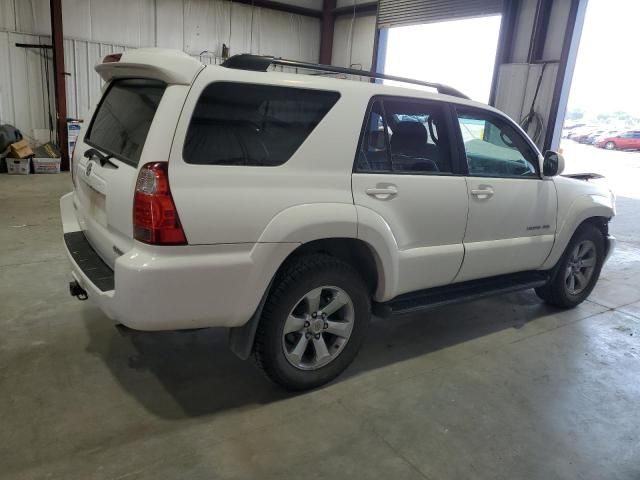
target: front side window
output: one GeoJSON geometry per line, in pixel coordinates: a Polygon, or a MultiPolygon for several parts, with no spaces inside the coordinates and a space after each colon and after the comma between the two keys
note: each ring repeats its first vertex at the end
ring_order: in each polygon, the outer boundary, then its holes
{"type": "Polygon", "coordinates": [[[444,110],[440,104],[418,100],[393,99],[375,100],[371,108],[363,133],[358,157],[357,170],[361,172],[386,172],[431,174],[452,173],[452,166],[450,142],[445,123],[444,110]]]}
{"type": "Polygon", "coordinates": [[[186,136],[183,153],[184,161],[191,164],[212,165],[275,166],[282,165],[291,157],[339,99],[339,93],[335,92],[263,85],[225,82],[215,82],[205,88],[196,105],[186,136]]]}
{"type": "Polygon", "coordinates": [[[537,156],[520,132],[519,132],[505,120],[498,117],[474,110],[468,110],[458,107],[458,118],[466,155],[469,175],[473,176],[531,178],[537,178],[537,156]]]}
{"type": "Polygon", "coordinates": [[[108,89],[97,110],[88,131],[85,142],[130,164],[137,165],[149,130],[159,104],[166,88],[166,84],[160,81],[147,79],[121,79],[113,82],[108,89]]]}

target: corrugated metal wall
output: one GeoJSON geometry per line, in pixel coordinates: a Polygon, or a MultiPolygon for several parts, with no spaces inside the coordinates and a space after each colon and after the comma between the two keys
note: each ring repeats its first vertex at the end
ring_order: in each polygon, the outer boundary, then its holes
{"type": "Polygon", "coordinates": [[[373,57],[373,50],[376,28],[376,15],[356,16],[345,15],[336,19],[334,31],[332,58],[331,64],[335,65],[356,68],[366,70],[370,70],[373,57]]]}
{"type": "MultiPolygon", "coordinates": [[[[67,93],[68,113],[70,117],[83,118],[99,97],[101,82],[93,68],[106,54],[133,48],[154,46],[181,49],[206,63],[215,63],[224,42],[230,47],[231,54],[247,52],[279,56],[313,62],[318,61],[320,36],[320,21],[314,18],[240,4],[224,0],[62,0],[65,41],[65,69],[69,74],[67,78],[67,93]]],[[[0,115],[0,124],[12,123],[30,137],[48,137],[48,123],[45,72],[45,55],[51,56],[51,52],[17,48],[14,43],[50,43],[49,0],[0,0],[0,115]]]]}

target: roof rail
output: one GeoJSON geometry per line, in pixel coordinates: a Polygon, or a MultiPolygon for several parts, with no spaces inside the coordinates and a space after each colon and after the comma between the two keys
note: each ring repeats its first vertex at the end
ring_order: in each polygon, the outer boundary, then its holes
{"type": "Polygon", "coordinates": [[[439,93],[466,99],[470,98],[454,88],[438,83],[429,82],[379,73],[336,66],[303,62],[278,58],[271,56],[265,56],[249,54],[239,54],[229,57],[222,65],[223,67],[235,69],[266,72],[271,65],[277,65],[295,68],[299,68],[327,72],[360,76],[378,79],[389,80],[435,88],[439,93]]]}

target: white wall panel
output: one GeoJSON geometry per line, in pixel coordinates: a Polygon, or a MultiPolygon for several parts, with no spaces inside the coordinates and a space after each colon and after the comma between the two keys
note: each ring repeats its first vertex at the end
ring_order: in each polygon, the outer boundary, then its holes
{"type": "MultiPolygon", "coordinates": [[[[9,123],[13,123],[15,117],[14,113],[12,79],[12,68],[0,68],[0,124],[9,123]]],[[[10,65],[10,57],[9,50],[10,34],[6,32],[0,32],[0,65],[10,65]]]]}
{"type": "Polygon", "coordinates": [[[353,66],[353,68],[360,68],[366,70],[370,70],[372,61],[376,27],[376,15],[369,16],[356,16],[352,23],[352,17],[346,16],[339,17],[336,21],[334,31],[334,40],[332,54],[332,64],[345,67],[353,66]]]}
{"type": "MultiPolygon", "coordinates": [[[[102,82],[93,67],[107,54],[132,48],[155,46],[181,49],[197,58],[202,51],[214,52],[201,57],[202,63],[220,63],[222,42],[229,45],[232,54],[249,52],[279,56],[313,62],[318,60],[320,39],[320,21],[316,18],[291,14],[223,0],[62,0],[65,39],[64,44],[68,117],[86,118],[89,109],[99,100],[102,82]]],[[[15,42],[38,43],[50,43],[50,27],[49,0],[0,0],[0,64],[9,68],[0,68],[0,123],[12,123],[33,139],[36,130],[49,128],[42,58],[38,50],[16,49],[15,42]]],[[[322,0],[298,0],[286,2],[303,7],[320,9],[322,0]]],[[[50,61],[50,81],[53,76],[52,65],[50,61]]],[[[50,96],[53,102],[53,87],[51,83],[50,96]]]]}
{"type": "Polygon", "coordinates": [[[20,32],[45,35],[50,34],[50,25],[49,0],[14,0],[14,5],[16,17],[16,31],[20,32]]]}
{"type": "MultiPolygon", "coordinates": [[[[37,49],[27,49],[15,47],[15,43],[44,43],[48,41],[37,36],[4,32],[0,32],[0,61],[4,65],[10,65],[9,69],[0,69],[0,124],[9,123],[14,125],[26,135],[33,138],[36,134],[34,131],[49,128],[45,74],[46,55],[50,60],[51,52],[37,49]]],[[[49,86],[52,93],[52,72],[50,71],[49,86]]]]}
{"type": "Polygon", "coordinates": [[[149,46],[155,46],[155,10],[153,0],[90,0],[91,40],[109,43],[117,43],[136,47],[149,46]]]}
{"type": "Polygon", "coordinates": [[[566,23],[569,16],[571,5],[571,0],[556,0],[553,4],[549,24],[547,30],[547,37],[544,45],[543,58],[550,60],[560,60],[562,52],[562,47],[566,30],[566,23]]]}
{"type": "Polygon", "coordinates": [[[65,37],[88,40],[93,39],[91,27],[91,0],[62,0],[62,7],[63,29],[65,37]]]}
{"type": "Polygon", "coordinates": [[[229,42],[230,28],[230,24],[229,17],[231,4],[229,2],[198,0],[187,0],[184,4],[184,49],[187,53],[194,54],[207,50],[218,52],[221,44],[229,42]]]}
{"type": "Polygon", "coordinates": [[[174,0],[156,0],[157,9],[156,11],[157,47],[167,48],[184,49],[183,32],[184,21],[183,12],[183,2],[174,0]]]}
{"type": "Polygon", "coordinates": [[[512,51],[512,59],[513,63],[523,63],[527,62],[528,55],[531,37],[535,20],[535,16],[537,4],[537,0],[522,0],[519,5],[518,16],[515,31],[518,32],[514,35],[512,51]]]}
{"type": "Polygon", "coordinates": [[[0,0],[0,30],[11,31],[16,31],[15,18],[14,0],[0,0]]]}

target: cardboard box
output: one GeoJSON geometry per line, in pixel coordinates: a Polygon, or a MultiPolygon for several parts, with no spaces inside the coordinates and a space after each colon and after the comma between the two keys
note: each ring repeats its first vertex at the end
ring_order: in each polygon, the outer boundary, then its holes
{"type": "Polygon", "coordinates": [[[10,151],[8,156],[12,158],[22,159],[27,158],[33,156],[33,151],[30,146],[26,140],[23,139],[19,141],[10,145],[10,151]]]}

